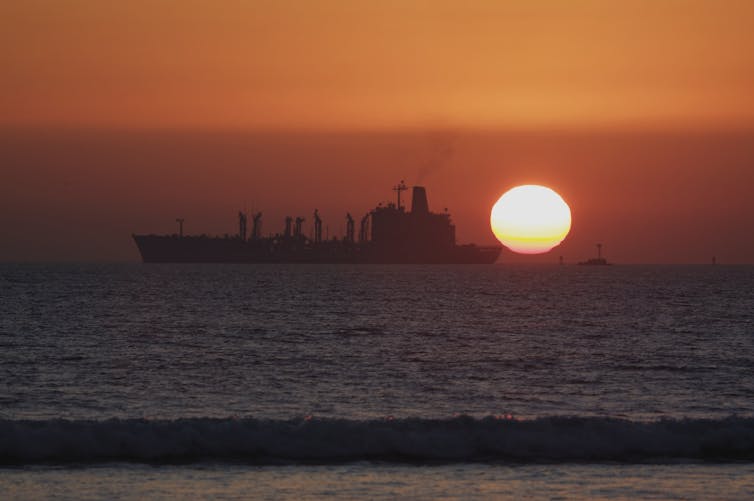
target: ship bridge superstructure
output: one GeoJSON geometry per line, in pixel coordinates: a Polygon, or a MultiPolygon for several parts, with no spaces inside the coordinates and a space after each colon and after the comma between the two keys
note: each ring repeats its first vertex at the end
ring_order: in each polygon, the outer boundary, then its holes
{"type": "Polygon", "coordinates": [[[392,203],[378,207],[371,212],[371,241],[373,245],[385,251],[394,250],[398,252],[409,252],[439,250],[451,248],[456,244],[455,228],[448,213],[434,213],[430,211],[425,187],[420,186],[413,186],[411,211],[406,211],[404,206],[392,203]]]}

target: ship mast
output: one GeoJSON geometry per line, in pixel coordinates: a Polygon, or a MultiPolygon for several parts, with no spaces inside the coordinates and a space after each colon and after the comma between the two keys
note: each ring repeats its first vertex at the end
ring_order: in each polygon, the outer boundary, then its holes
{"type": "Polygon", "coordinates": [[[239,236],[241,240],[245,242],[247,239],[247,215],[243,212],[239,211],[238,218],[239,216],[239,236]]]}
{"type": "Polygon", "coordinates": [[[253,216],[252,239],[257,240],[261,238],[261,230],[262,232],[261,224],[262,212],[255,213],[253,216]]]}
{"type": "Polygon", "coordinates": [[[301,217],[296,217],[295,222],[294,233],[294,237],[298,239],[299,238],[301,238],[302,234],[302,224],[305,220],[305,218],[301,217]]]}
{"type": "Polygon", "coordinates": [[[359,242],[368,242],[369,224],[369,220],[370,214],[368,211],[362,218],[360,222],[359,242]]]}
{"type": "Polygon", "coordinates": [[[177,218],[176,221],[179,225],[179,237],[183,238],[183,228],[184,218],[177,218]]]}
{"type": "Polygon", "coordinates": [[[355,224],[354,219],[350,213],[347,213],[346,216],[347,221],[346,228],[346,241],[352,243],[354,242],[354,228],[355,224]]]}
{"type": "Polygon", "coordinates": [[[320,217],[317,209],[315,209],[314,214],[314,237],[315,243],[321,243],[322,237],[322,220],[320,217]]]}
{"type": "Polygon", "coordinates": [[[399,184],[393,187],[393,191],[396,191],[397,195],[397,207],[399,211],[401,208],[401,193],[402,191],[406,191],[408,189],[403,180],[401,180],[399,184]]]}

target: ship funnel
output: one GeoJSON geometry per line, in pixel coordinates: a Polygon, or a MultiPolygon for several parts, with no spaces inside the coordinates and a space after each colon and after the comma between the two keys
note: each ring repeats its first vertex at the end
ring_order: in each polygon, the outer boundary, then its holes
{"type": "Polygon", "coordinates": [[[412,196],[412,206],[411,213],[420,213],[425,214],[429,212],[427,197],[425,188],[420,186],[414,186],[412,196]]]}

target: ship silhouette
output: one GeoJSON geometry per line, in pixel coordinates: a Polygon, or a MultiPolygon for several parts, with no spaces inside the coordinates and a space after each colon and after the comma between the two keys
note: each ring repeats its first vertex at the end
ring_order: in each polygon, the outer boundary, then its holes
{"type": "Polygon", "coordinates": [[[169,235],[132,235],[144,263],[358,263],[413,264],[490,264],[498,260],[502,246],[457,245],[454,226],[448,213],[430,212],[425,187],[413,186],[411,210],[407,211],[401,203],[401,193],[409,188],[402,182],[393,188],[397,195],[397,203],[380,204],[361,218],[358,235],[355,234],[355,220],[350,213],[346,214],[346,233],[342,238],[322,239],[322,220],[316,208],[313,214],[313,238],[306,237],[303,230],[304,217],[286,217],[282,233],[262,237],[262,212],[253,213],[251,233],[247,231],[248,216],[243,211],[238,214],[239,231],[237,235],[220,237],[201,235],[183,235],[183,219],[177,219],[180,233],[169,235]]]}
{"type": "Polygon", "coordinates": [[[597,257],[587,259],[586,261],[582,261],[577,264],[581,265],[596,266],[601,266],[612,265],[602,255],[602,243],[596,244],[597,252],[597,257]]]}

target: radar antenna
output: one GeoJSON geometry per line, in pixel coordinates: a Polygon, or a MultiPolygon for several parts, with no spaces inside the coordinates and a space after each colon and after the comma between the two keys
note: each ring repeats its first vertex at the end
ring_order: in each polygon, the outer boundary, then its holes
{"type": "Polygon", "coordinates": [[[396,191],[397,195],[397,207],[399,211],[401,208],[401,193],[402,191],[406,191],[408,189],[406,185],[405,184],[404,180],[401,180],[399,184],[393,187],[393,191],[396,191]]]}

